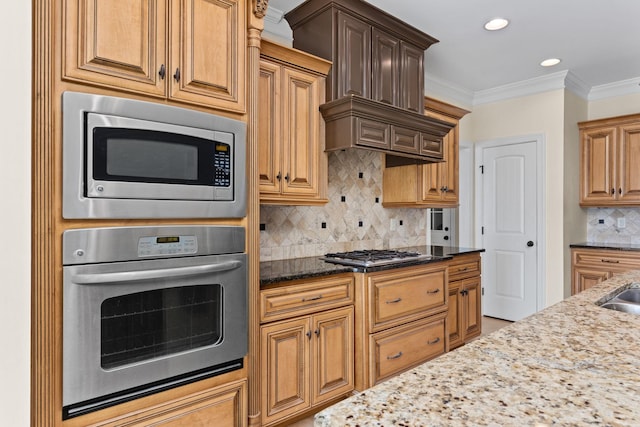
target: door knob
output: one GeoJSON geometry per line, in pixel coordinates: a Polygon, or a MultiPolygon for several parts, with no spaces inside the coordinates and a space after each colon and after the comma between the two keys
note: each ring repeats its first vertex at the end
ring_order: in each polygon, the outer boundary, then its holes
{"type": "Polygon", "coordinates": [[[528,241],[527,244],[528,247],[530,247],[534,246],[534,242],[532,241],[528,241]]]}

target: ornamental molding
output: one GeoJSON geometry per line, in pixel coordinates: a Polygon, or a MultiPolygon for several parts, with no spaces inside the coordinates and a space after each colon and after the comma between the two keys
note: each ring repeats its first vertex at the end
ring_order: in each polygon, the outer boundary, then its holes
{"type": "Polygon", "coordinates": [[[268,3],[269,0],[254,0],[254,14],[256,17],[261,19],[265,17],[267,11],[268,3]]]}

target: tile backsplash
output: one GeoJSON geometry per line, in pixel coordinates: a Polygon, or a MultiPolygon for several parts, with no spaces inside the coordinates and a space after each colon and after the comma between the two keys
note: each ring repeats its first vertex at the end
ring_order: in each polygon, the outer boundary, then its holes
{"type": "Polygon", "coordinates": [[[322,255],[326,253],[363,249],[382,249],[426,245],[426,209],[390,209],[382,207],[382,174],[383,154],[375,152],[353,149],[329,153],[328,203],[323,206],[261,206],[260,259],[266,261],[322,255]]]}
{"type": "Polygon", "coordinates": [[[589,208],[587,211],[587,241],[594,243],[638,244],[640,244],[640,208],[589,208]]]}

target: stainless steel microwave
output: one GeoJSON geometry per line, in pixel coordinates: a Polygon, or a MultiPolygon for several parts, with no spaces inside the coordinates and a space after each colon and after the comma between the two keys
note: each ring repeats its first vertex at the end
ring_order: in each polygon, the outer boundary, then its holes
{"type": "Polygon", "coordinates": [[[239,218],[246,216],[246,126],[243,122],[194,110],[129,99],[66,91],[62,97],[63,119],[63,218],[239,218]]]}

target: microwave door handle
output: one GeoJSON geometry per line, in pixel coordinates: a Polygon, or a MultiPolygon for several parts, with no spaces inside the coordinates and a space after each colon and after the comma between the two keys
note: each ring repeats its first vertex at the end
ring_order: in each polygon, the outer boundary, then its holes
{"type": "Polygon", "coordinates": [[[235,269],[242,266],[242,262],[238,261],[228,261],[221,263],[193,266],[159,269],[136,271],[130,271],[110,273],[82,274],[73,275],[71,279],[73,283],[84,285],[108,283],[128,282],[173,277],[181,277],[201,275],[225,271],[235,269]]]}

